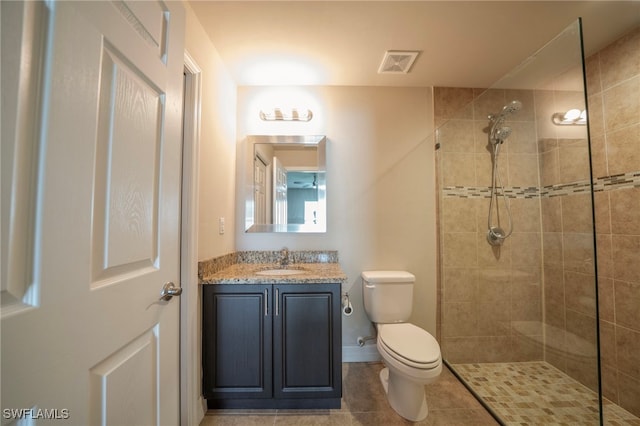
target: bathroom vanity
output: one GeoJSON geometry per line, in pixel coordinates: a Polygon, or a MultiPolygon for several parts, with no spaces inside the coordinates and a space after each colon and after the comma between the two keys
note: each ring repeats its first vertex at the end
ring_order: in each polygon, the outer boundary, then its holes
{"type": "Polygon", "coordinates": [[[312,263],[298,264],[283,268],[268,264],[251,263],[233,265],[202,280],[203,313],[202,330],[203,394],[210,408],[339,408],[342,393],[341,366],[341,284],[346,278],[337,264],[312,263]]]}

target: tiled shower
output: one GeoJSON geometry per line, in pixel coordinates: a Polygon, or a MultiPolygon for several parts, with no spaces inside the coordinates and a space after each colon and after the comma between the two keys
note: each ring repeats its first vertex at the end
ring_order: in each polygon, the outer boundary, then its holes
{"type": "MultiPolygon", "coordinates": [[[[575,24],[490,89],[436,88],[434,94],[438,152],[440,267],[439,292],[440,302],[439,335],[444,359],[466,380],[505,423],[528,421],[556,421],[566,414],[565,420],[596,424],[600,422],[598,392],[602,389],[605,423],[635,422],[640,416],[640,27],[583,61],[580,53],[579,24],[575,24]],[[513,132],[501,146],[498,165],[509,201],[514,233],[499,247],[489,245],[486,239],[492,161],[488,139],[488,115],[497,113],[512,100],[519,100],[523,107],[506,121],[513,132]],[[546,394],[548,407],[510,396],[503,400],[496,394],[477,366],[491,366],[494,377],[520,366],[529,368],[532,376],[542,377],[541,368],[554,377],[566,377],[567,386],[586,392],[586,402],[575,403],[566,400],[566,386],[557,400],[546,394]],[[552,114],[585,109],[584,76],[587,84],[589,133],[585,125],[554,125],[552,114]],[[509,412],[520,403],[523,410],[509,412]],[[500,404],[511,407],[500,412],[500,404]]],[[[505,224],[508,213],[501,202],[499,214],[505,224]]],[[[533,387],[524,381],[522,385],[525,393],[533,387]]],[[[513,383],[528,375],[522,370],[513,383]]]]}

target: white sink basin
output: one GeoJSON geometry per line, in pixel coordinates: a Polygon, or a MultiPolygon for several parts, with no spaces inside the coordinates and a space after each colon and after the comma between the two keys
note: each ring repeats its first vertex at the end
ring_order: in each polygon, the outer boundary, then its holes
{"type": "Polygon", "coordinates": [[[256,272],[257,275],[292,275],[301,274],[305,273],[305,271],[300,269],[267,269],[269,270],[264,270],[256,272]]]}

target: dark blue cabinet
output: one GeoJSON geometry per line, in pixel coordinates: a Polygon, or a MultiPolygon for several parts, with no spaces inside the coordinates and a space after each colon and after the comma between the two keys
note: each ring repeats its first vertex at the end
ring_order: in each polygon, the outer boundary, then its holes
{"type": "Polygon", "coordinates": [[[341,335],[340,284],[270,284],[266,285],[222,284],[203,286],[203,395],[207,399],[209,408],[339,408],[342,393],[341,364],[341,335]]]}

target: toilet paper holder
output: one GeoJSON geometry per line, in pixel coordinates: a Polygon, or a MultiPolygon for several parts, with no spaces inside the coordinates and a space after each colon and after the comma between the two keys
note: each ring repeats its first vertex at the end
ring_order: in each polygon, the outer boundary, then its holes
{"type": "Polygon", "coordinates": [[[342,298],[342,310],[344,315],[346,316],[350,316],[353,312],[353,308],[350,301],[348,292],[345,292],[342,298]]]}

